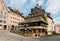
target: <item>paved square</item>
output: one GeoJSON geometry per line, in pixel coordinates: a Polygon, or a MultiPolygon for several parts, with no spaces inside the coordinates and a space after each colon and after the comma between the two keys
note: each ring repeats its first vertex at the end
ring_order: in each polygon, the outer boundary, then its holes
{"type": "Polygon", "coordinates": [[[0,41],[60,41],[60,36],[59,35],[47,37],[37,38],[30,38],[32,37],[28,38],[30,37],[25,37],[11,33],[8,31],[0,30],[0,41]]]}

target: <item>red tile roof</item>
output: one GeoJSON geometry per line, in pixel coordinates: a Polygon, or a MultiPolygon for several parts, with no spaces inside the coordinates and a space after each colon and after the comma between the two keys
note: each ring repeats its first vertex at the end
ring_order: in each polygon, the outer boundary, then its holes
{"type": "Polygon", "coordinates": [[[56,24],[55,27],[60,27],[60,24],[56,24]]]}

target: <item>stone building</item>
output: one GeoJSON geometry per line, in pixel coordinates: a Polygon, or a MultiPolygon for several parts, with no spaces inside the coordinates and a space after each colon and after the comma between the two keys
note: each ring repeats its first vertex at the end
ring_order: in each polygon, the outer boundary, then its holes
{"type": "Polygon", "coordinates": [[[56,35],[57,34],[60,34],[60,24],[55,24],[55,28],[54,26],[55,30],[56,35]]]}
{"type": "Polygon", "coordinates": [[[36,7],[31,9],[31,13],[24,19],[27,20],[39,20],[47,22],[47,18],[46,20],[47,15],[44,9],[42,9],[42,7],[37,4],[38,5],[34,6],[36,7]]]}
{"type": "Polygon", "coordinates": [[[8,18],[8,24],[9,28],[7,29],[13,29],[11,30],[15,29],[14,30],[18,27],[18,23],[21,22],[25,21],[24,20],[24,16],[22,16],[22,12],[21,14],[18,10],[12,10],[11,7],[8,7],[7,9],[9,13],[7,14],[8,16],[7,20],[8,18]]]}
{"type": "Polygon", "coordinates": [[[49,14],[47,14],[44,9],[42,9],[42,7],[40,6],[38,4],[35,6],[36,7],[31,9],[31,13],[27,17],[22,16],[22,13],[19,12],[18,10],[12,10],[11,7],[9,7],[8,8],[5,5],[3,1],[3,0],[0,0],[0,29],[9,30],[10,31],[10,30],[16,31],[17,29],[20,30],[21,33],[28,36],[42,36],[42,35],[46,35],[47,32],[50,32],[52,30],[52,24],[54,24],[52,22],[54,22],[52,20],[54,20],[49,16],[49,14]],[[19,26],[18,26],[18,23],[19,23],[19,26]],[[18,28],[17,27],[18,26],[18,28]],[[19,22],[20,22],[20,23],[19,22]],[[49,30],[50,29],[50,30],[49,30]]]}
{"type": "Polygon", "coordinates": [[[22,23],[23,22],[19,23],[20,28],[19,26],[19,29],[22,34],[23,34],[27,36],[43,36],[47,34],[47,30],[46,32],[47,28],[46,30],[48,24],[47,21],[47,15],[43,9],[37,4],[35,7],[36,8],[31,9],[31,13],[26,17],[25,16],[25,21],[22,23]],[[22,33],[22,32],[23,32],[24,33],[22,33]]]}
{"type": "Polygon", "coordinates": [[[47,32],[48,35],[52,35],[54,31],[54,24],[53,19],[50,15],[50,13],[47,13],[47,18],[48,22],[46,23],[48,23],[47,32]]]}
{"type": "Polygon", "coordinates": [[[18,26],[18,23],[24,21],[24,17],[22,16],[22,12],[21,14],[18,10],[13,10],[9,7],[6,7],[3,1],[4,0],[0,0],[0,29],[4,29],[7,30],[11,29],[12,26],[13,30],[15,28],[18,26]]]}

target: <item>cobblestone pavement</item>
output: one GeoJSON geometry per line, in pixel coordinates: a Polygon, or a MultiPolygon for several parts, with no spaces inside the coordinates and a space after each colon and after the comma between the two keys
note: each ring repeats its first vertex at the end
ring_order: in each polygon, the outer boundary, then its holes
{"type": "Polygon", "coordinates": [[[55,36],[45,37],[39,38],[41,37],[37,38],[33,37],[34,38],[29,37],[31,38],[27,37],[25,37],[11,33],[7,31],[1,30],[0,31],[0,41],[60,41],[60,36],[59,35],[55,36]]]}

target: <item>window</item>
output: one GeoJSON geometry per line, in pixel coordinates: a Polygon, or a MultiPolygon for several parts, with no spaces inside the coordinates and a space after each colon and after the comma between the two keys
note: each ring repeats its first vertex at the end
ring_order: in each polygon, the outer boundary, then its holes
{"type": "Polygon", "coordinates": [[[12,17],[11,16],[11,18],[12,18],[12,17]]]}
{"type": "Polygon", "coordinates": [[[6,16],[6,11],[5,14],[6,16]]]}
{"type": "Polygon", "coordinates": [[[1,15],[1,11],[0,9],[0,13],[1,15]]]}
{"type": "Polygon", "coordinates": [[[60,31],[60,26],[59,28],[59,33],[60,31]]]}
{"type": "Polygon", "coordinates": [[[13,15],[14,15],[14,14],[13,13],[13,15]]]}
{"type": "Polygon", "coordinates": [[[14,16],[13,19],[15,19],[14,16]]]}
{"type": "Polygon", "coordinates": [[[14,24],[14,21],[13,22],[14,24]]]}
{"type": "Polygon", "coordinates": [[[16,18],[15,19],[16,21],[16,18]]]}
{"type": "Polygon", "coordinates": [[[4,19],[6,19],[6,16],[4,16],[4,19]]]}
{"type": "Polygon", "coordinates": [[[0,23],[0,28],[2,28],[2,25],[0,23]]]}
{"type": "Polygon", "coordinates": [[[2,18],[1,14],[0,17],[1,18],[2,18]]]}
{"type": "Polygon", "coordinates": [[[12,22],[11,20],[10,22],[12,22]]]}
{"type": "Polygon", "coordinates": [[[0,23],[2,23],[2,20],[0,20],[0,23]]]}
{"type": "Polygon", "coordinates": [[[3,11],[4,10],[4,6],[2,6],[3,11]]]}
{"type": "Polygon", "coordinates": [[[36,33],[36,29],[34,29],[33,32],[36,33]]]}
{"type": "Polygon", "coordinates": [[[6,23],[6,20],[4,20],[4,23],[6,23]]]}
{"type": "Polygon", "coordinates": [[[0,14],[3,14],[3,12],[4,11],[0,10],[0,14]]]}

